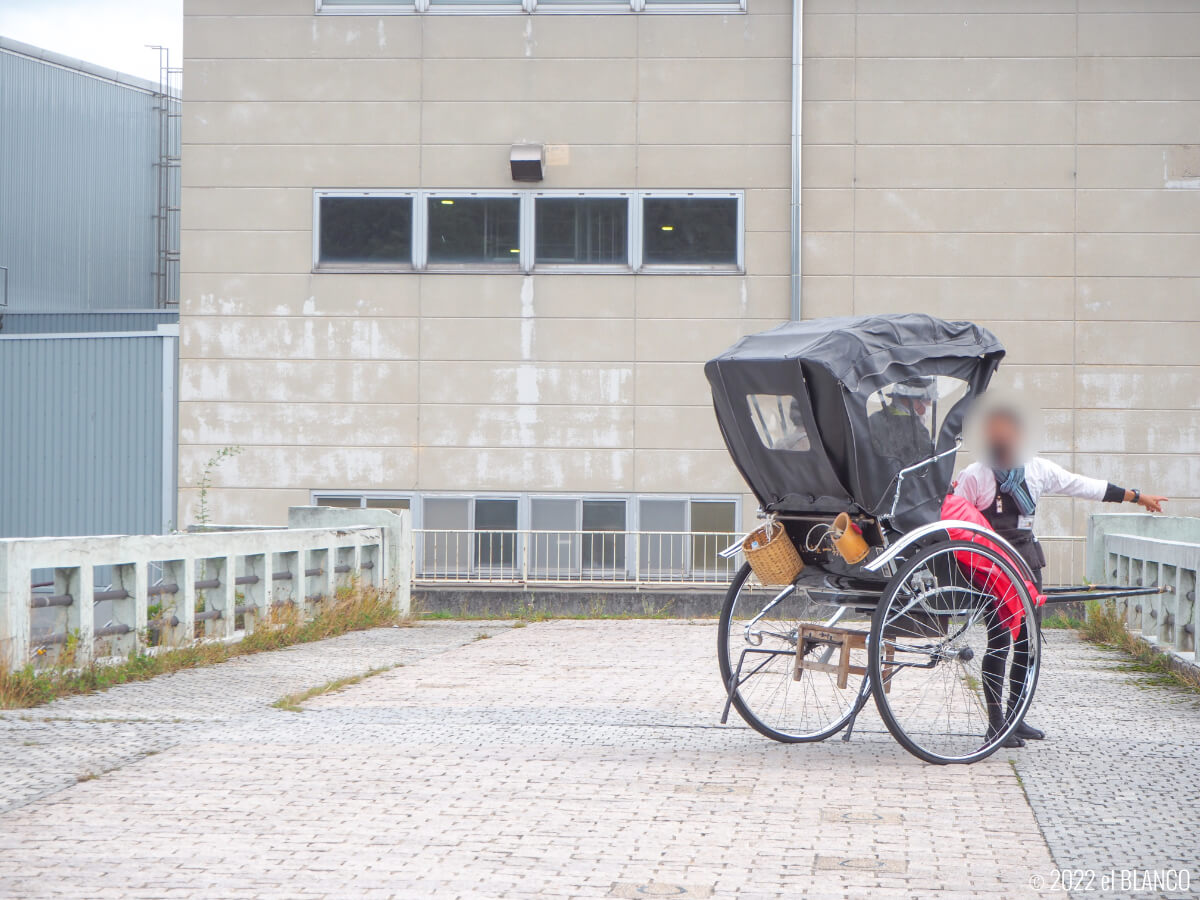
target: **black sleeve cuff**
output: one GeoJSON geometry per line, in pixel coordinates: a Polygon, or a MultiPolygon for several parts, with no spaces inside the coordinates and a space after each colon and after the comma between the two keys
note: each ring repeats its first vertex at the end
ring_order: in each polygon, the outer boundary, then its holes
{"type": "Polygon", "coordinates": [[[1107,485],[1103,501],[1113,503],[1120,503],[1124,501],[1126,490],[1110,482],[1107,485]]]}

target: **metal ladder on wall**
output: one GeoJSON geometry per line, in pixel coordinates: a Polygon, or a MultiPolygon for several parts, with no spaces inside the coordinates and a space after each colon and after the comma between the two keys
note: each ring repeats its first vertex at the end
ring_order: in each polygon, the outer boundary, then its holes
{"type": "Polygon", "coordinates": [[[149,48],[158,51],[160,66],[159,90],[155,97],[155,108],[159,118],[157,176],[157,208],[155,216],[157,254],[154,276],[156,308],[176,308],[179,301],[179,232],[180,194],[182,68],[170,66],[170,48],[154,45],[149,48]]]}

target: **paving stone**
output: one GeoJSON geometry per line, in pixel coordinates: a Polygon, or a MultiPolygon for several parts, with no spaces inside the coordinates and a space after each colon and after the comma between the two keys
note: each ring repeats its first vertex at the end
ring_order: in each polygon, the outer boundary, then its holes
{"type": "Polygon", "coordinates": [[[508,630],[504,623],[446,622],[360,633],[54,703],[36,710],[0,714],[0,878],[5,896],[518,898],[635,896],[814,897],[1030,896],[1032,879],[1109,854],[1105,865],[1157,867],[1195,855],[1183,837],[1195,815],[1197,711],[1176,693],[1140,690],[1103,654],[1062,633],[1049,634],[1046,670],[1032,720],[1047,726],[1055,740],[967,767],[925,766],[896,745],[868,706],[851,743],[776,745],[735,721],[717,725],[723,699],[713,652],[715,624],[660,621],[559,621],[508,630]],[[311,701],[297,714],[269,706],[287,693],[397,662],[404,665],[311,701]]]}
{"type": "Polygon", "coordinates": [[[1046,631],[1042,673],[1028,720],[1045,730],[1049,739],[1006,754],[1011,757],[1058,869],[1091,874],[1072,895],[1081,898],[1170,897],[1170,891],[1135,890],[1120,885],[1124,872],[1189,871],[1192,890],[1182,895],[1200,896],[1200,853],[1197,832],[1200,814],[1200,697],[1147,681],[1145,676],[1121,670],[1128,661],[1122,654],[1082,642],[1070,632],[1046,631]]]}

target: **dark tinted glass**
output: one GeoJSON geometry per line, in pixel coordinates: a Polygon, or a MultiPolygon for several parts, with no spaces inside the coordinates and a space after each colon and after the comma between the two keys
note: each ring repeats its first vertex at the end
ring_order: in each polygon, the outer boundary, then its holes
{"type": "Polygon", "coordinates": [[[737,261],[737,200],[733,198],[645,198],[643,202],[644,230],[643,262],[647,264],[677,264],[734,265],[737,261]]]}
{"type": "Polygon", "coordinates": [[[463,263],[518,264],[519,198],[429,198],[428,203],[429,234],[428,259],[430,263],[463,263]]]}
{"type": "Polygon", "coordinates": [[[628,200],[621,198],[537,198],[536,203],[536,241],[535,262],[543,264],[625,264],[628,258],[627,243],[628,200]]]}
{"type": "Polygon", "coordinates": [[[515,563],[516,537],[514,532],[517,527],[518,503],[515,499],[475,500],[476,558],[478,565],[486,567],[512,567],[515,563]]]}
{"type": "Polygon", "coordinates": [[[583,500],[582,519],[583,541],[581,558],[583,567],[591,569],[623,569],[625,564],[625,501],[583,500]],[[604,532],[623,532],[614,534],[604,532]]]}
{"type": "Polygon", "coordinates": [[[404,264],[411,263],[413,199],[408,197],[321,197],[320,202],[320,226],[319,259],[321,263],[355,263],[386,262],[404,264]]]}
{"type": "Polygon", "coordinates": [[[517,529],[518,501],[514,499],[481,499],[475,501],[475,529],[480,530],[513,530],[517,529]]]}

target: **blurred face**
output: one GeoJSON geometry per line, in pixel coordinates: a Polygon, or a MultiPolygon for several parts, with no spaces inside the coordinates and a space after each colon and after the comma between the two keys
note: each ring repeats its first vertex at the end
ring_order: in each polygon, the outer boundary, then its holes
{"type": "Polygon", "coordinates": [[[985,422],[983,434],[989,460],[992,465],[1001,468],[1010,468],[1018,464],[1021,454],[1024,432],[1022,424],[1015,415],[1005,412],[993,413],[985,422]]]}

